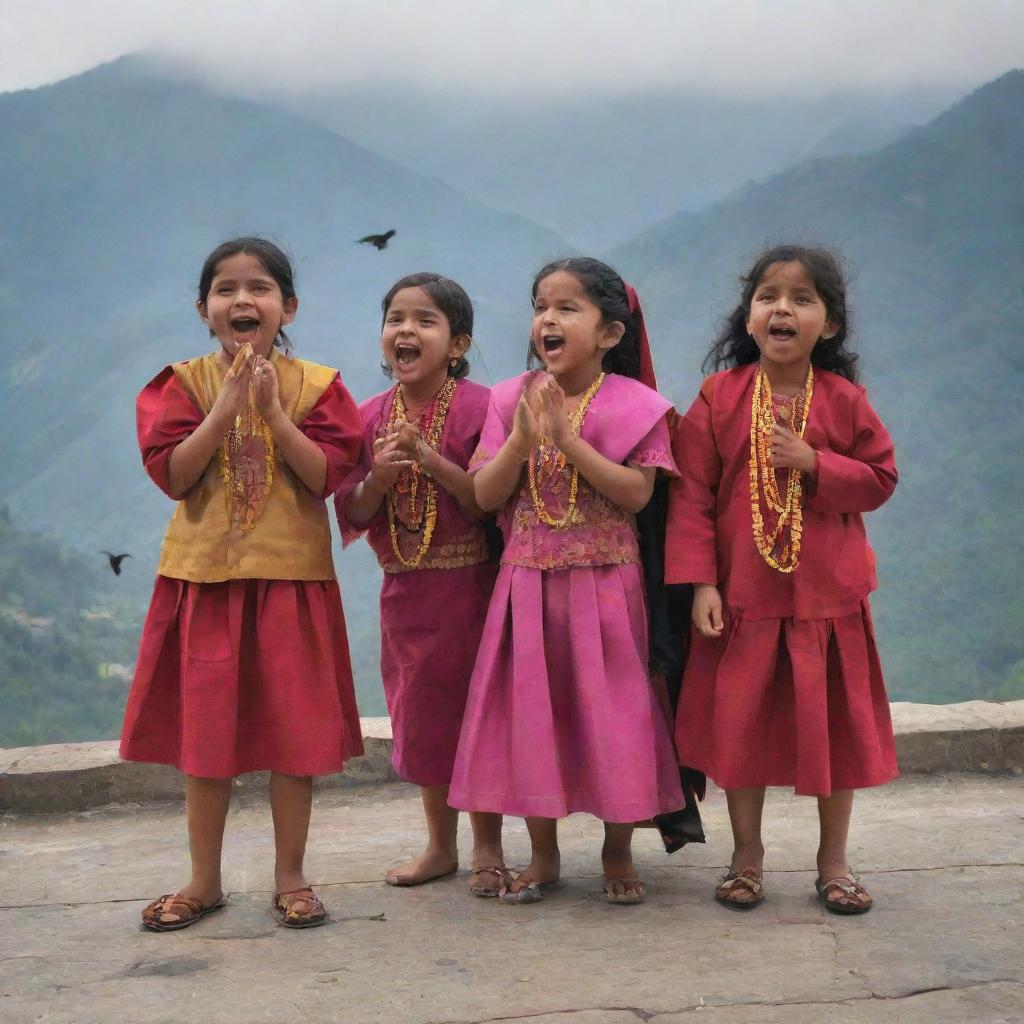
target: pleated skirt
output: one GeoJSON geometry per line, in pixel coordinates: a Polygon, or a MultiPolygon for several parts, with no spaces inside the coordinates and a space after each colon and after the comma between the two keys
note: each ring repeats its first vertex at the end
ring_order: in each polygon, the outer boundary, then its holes
{"type": "Polygon", "coordinates": [[[647,610],[640,566],[634,564],[547,570],[503,565],[498,575],[473,673],[448,802],[461,809],[553,818],[583,810],[609,822],[635,822],[682,806],[678,769],[665,709],[648,676],[647,610]]]}
{"type": "Polygon", "coordinates": [[[263,769],[296,776],[321,775],[340,771],[346,760],[363,752],[344,617],[336,581],[240,580],[217,583],[195,583],[158,576],[142,635],[138,660],[128,698],[120,752],[125,760],[170,764],[195,777],[224,778],[263,769]]]}
{"type": "Polygon", "coordinates": [[[890,709],[867,601],[858,612],[841,617],[815,620],[729,618],[724,636],[711,641],[694,630],[676,720],[676,740],[681,762],[700,770],[725,789],[770,786],[792,786],[797,794],[828,796],[834,791],[880,785],[898,776],[890,709]]]}

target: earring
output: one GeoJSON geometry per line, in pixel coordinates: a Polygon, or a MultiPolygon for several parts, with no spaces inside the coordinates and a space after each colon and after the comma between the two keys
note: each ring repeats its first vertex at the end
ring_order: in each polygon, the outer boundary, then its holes
{"type": "Polygon", "coordinates": [[[459,357],[453,357],[449,359],[449,367],[453,369],[459,365],[460,361],[459,357]]]}

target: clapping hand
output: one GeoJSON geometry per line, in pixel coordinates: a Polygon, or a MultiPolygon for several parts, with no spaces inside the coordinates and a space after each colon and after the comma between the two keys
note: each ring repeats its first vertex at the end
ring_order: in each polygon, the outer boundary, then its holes
{"type": "Polygon", "coordinates": [[[242,410],[247,402],[249,385],[252,378],[253,362],[255,358],[251,344],[246,343],[237,351],[231,366],[226,373],[219,392],[211,410],[211,415],[223,415],[226,421],[225,430],[234,422],[235,418],[242,410]]]}
{"type": "Polygon", "coordinates": [[[263,420],[269,424],[275,417],[283,412],[280,402],[278,379],[273,364],[262,356],[256,355],[253,360],[252,367],[252,374],[254,382],[254,396],[256,408],[263,420]]]}
{"type": "Polygon", "coordinates": [[[381,490],[386,491],[393,486],[402,472],[414,465],[408,451],[400,446],[401,431],[395,431],[376,439],[373,444],[373,461],[369,476],[381,490]]]}
{"type": "Polygon", "coordinates": [[[813,448],[788,428],[777,423],[773,427],[770,449],[771,461],[773,468],[787,468],[796,469],[812,475],[816,466],[816,454],[813,448]]]}

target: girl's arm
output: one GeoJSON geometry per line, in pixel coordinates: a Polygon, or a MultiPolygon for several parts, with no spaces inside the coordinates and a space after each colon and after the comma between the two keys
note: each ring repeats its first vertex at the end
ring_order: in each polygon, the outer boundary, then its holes
{"type": "Polygon", "coordinates": [[[536,392],[543,430],[552,440],[592,487],[626,512],[635,514],[645,507],[652,495],[656,470],[652,467],[629,466],[615,463],[594,449],[589,443],[573,434],[567,416],[564,393],[552,377],[537,388],[536,392]]]}
{"type": "Polygon", "coordinates": [[[817,450],[816,465],[806,507],[814,511],[828,513],[861,513],[876,510],[892,495],[898,480],[892,439],[862,391],[854,408],[855,443],[849,455],[843,455],[826,448],[817,450]]]}
{"type": "Polygon", "coordinates": [[[710,387],[707,383],[678,425],[673,437],[673,453],[681,476],[670,483],[666,533],[666,584],[695,583],[695,601],[702,583],[716,588],[719,575],[717,561],[717,497],[722,468],[712,429],[710,399],[710,387]]]}
{"type": "Polygon", "coordinates": [[[647,505],[653,492],[656,469],[652,467],[642,467],[617,464],[601,454],[582,438],[574,437],[564,447],[559,445],[569,462],[573,464],[592,487],[626,512],[636,514],[647,505]]]}
{"type": "Polygon", "coordinates": [[[822,513],[851,514],[872,511],[881,506],[892,494],[898,478],[894,460],[894,450],[891,438],[861,391],[854,407],[854,443],[849,455],[843,455],[827,447],[816,449],[784,427],[775,425],[771,447],[772,465],[778,468],[793,468],[803,471],[808,477],[808,509],[822,513]]]}
{"type": "Polygon", "coordinates": [[[350,395],[336,376],[301,426],[294,424],[281,407],[277,376],[272,363],[256,356],[253,369],[255,380],[254,397],[257,409],[269,428],[274,441],[287,465],[312,493],[324,497],[332,493],[358,461],[361,442],[361,429],[358,411],[350,395]]]}
{"type": "Polygon", "coordinates": [[[424,471],[457,500],[460,506],[473,517],[479,519],[488,518],[488,513],[484,511],[476,501],[474,478],[459,466],[447,459],[424,442],[420,441],[417,448],[420,464],[424,471]]]}
{"type": "Polygon", "coordinates": [[[496,511],[503,507],[520,486],[524,466],[534,446],[539,442],[540,432],[536,417],[527,402],[525,396],[521,396],[516,407],[512,431],[493,459],[476,472],[473,478],[476,504],[486,513],[496,511]]]}
{"type": "Polygon", "coordinates": [[[399,434],[394,432],[374,441],[372,466],[363,481],[358,484],[344,500],[344,515],[351,524],[360,528],[368,524],[380,510],[388,490],[397,480],[401,472],[412,465],[412,461],[399,444],[399,434]]]}
{"type": "Polygon", "coordinates": [[[251,346],[246,344],[239,351],[225,377],[220,391],[209,413],[194,431],[172,450],[168,464],[168,482],[170,496],[181,499],[200,479],[248,397],[248,389],[255,358],[251,346]]]}

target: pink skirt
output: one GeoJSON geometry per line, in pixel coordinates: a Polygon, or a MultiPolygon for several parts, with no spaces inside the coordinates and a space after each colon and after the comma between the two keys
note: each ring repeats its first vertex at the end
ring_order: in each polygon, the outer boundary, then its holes
{"type": "Polygon", "coordinates": [[[867,601],[860,612],[832,619],[800,620],[731,618],[722,637],[711,641],[694,631],[676,719],[676,738],[681,762],[705,773],[724,789],[771,786],[793,786],[797,794],[828,796],[834,791],[885,784],[898,776],[890,710],[867,601]]]}
{"type": "Polygon", "coordinates": [[[634,822],[682,806],[678,769],[663,705],[647,673],[648,647],[646,602],[639,564],[544,571],[503,564],[497,579],[475,667],[448,802],[461,809],[553,818],[584,810],[610,822],[634,822]]]}
{"type": "Polygon", "coordinates": [[[265,769],[297,777],[339,772],[348,758],[364,753],[339,590],[336,581],[243,580],[202,584],[158,576],[143,631],[137,665],[128,699],[120,751],[125,760],[170,764],[195,777],[223,778],[265,769]]]}
{"type": "Polygon", "coordinates": [[[381,623],[381,671],[393,735],[392,765],[401,779],[423,786],[449,785],[474,664],[497,568],[495,561],[468,567],[385,574],[380,601],[381,623]]]}

